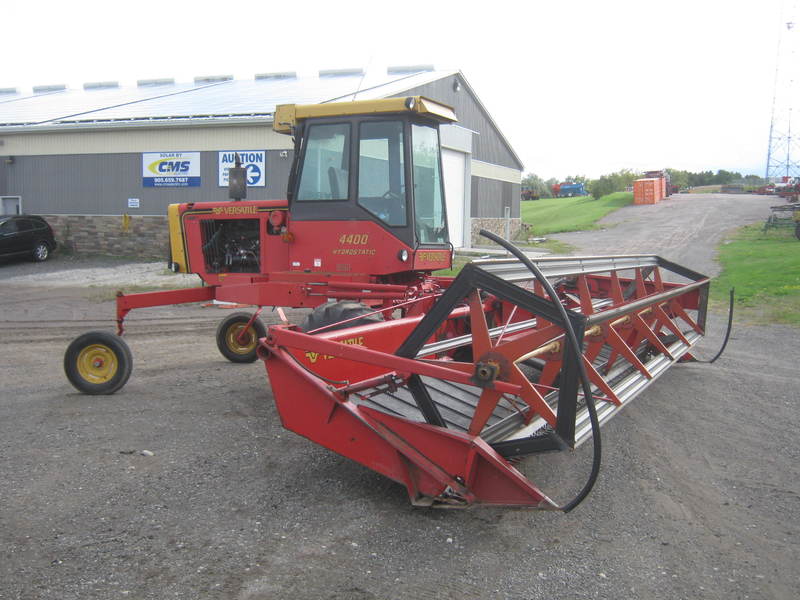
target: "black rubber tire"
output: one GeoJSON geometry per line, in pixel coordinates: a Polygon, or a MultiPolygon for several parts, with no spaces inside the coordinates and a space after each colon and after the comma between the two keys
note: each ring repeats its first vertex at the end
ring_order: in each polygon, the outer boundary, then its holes
{"type": "Polygon", "coordinates": [[[236,339],[243,328],[250,320],[253,314],[244,312],[238,312],[230,315],[221,321],[216,331],[216,340],[219,351],[229,361],[237,363],[250,363],[256,361],[257,355],[258,339],[266,336],[266,329],[263,323],[257,317],[247,332],[245,343],[240,343],[236,339]]]}
{"type": "Polygon", "coordinates": [[[337,326],[333,324],[373,312],[374,310],[357,301],[338,301],[332,300],[315,308],[306,318],[301,325],[301,329],[306,332],[313,331],[322,327],[326,327],[322,333],[355,326],[383,322],[381,314],[375,314],[356,319],[337,326]]]}
{"type": "Polygon", "coordinates": [[[48,259],[50,255],[50,249],[47,243],[43,242],[38,242],[34,248],[32,252],[32,257],[34,261],[38,262],[42,262],[48,259]]]}
{"type": "Polygon", "coordinates": [[[126,342],[120,337],[108,332],[92,331],[81,335],[70,343],[64,355],[64,369],[68,380],[80,392],[91,395],[111,395],[123,387],[131,375],[133,364],[132,354],[126,342]]]}

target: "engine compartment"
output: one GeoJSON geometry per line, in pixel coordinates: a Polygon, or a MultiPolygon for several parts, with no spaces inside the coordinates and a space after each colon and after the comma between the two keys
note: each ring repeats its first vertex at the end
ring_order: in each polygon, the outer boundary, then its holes
{"type": "Polygon", "coordinates": [[[205,262],[205,268],[208,273],[258,273],[260,269],[260,246],[259,219],[202,219],[201,223],[202,241],[202,251],[205,262]]]}

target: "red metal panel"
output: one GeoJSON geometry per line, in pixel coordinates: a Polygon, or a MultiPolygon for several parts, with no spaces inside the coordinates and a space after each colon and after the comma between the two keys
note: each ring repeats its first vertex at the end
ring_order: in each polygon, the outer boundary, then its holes
{"type": "Polygon", "coordinates": [[[265,361],[267,371],[272,382],[276,404],[284,427],[291,430],[407,486],[412,501],[420,501],[421,497],[436,498],[449,489],[466,503],[541,507],[555,507],[554,503],[512,466],[479,438],[391,416],[384,413],[337,399],[336,394],[296,364],[284,349],[276,348],[265,361]]]}
{"type": "Polygon", "coordinates": [[[293,238],[289,246],[289,269],[314,273],[367,273],[375,275],[381,275],[406,271],[410,269],[409,262],[401,261],[400,252],[404,249],[411,257],[412,249],[374,222],[370,221],[292,221],[289,229],[293,238]]]}
{"type": "MultiPolygon", "coordinates": [[[[284,326],[271,326],[267,340],[269,347],[284,347],[301,349],[339,357],[351,361],[367,365],[375,365],[402,373],[412,373],[441,379],[467,385],[474,385],[470,375],[442,362],[433,363],[404,358],[380,352],[355,344],[343,344],[317,336],[311,336],[289,329],[284,326]]],[[[519,385],[498,380],[493,382],[494,390],[518,395],[522,389],[519,385]]]]}
{"type": "MultiPolygon", "coordinates": [[[[278,350],[266,360],[266,369],[273,386],[273,393],[281,421],[284,427],[403,484],[410,480],[407,464],[398,452],[363,421],[356,417],[356,407],[350,403],[343,403],[319,380],[311,377],[283,351],[278,350]]],[[[446,483],[441,483],[424,474],[415,480],[422,493],[431,496],[439,495],[446,488],[446,483]]]]}

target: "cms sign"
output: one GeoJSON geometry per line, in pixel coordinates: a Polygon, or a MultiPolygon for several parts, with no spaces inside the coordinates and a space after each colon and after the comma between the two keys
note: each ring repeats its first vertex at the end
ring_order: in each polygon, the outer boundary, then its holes
{"type": "Polygon", "coordinates": [[[199,152],[165,152],[161,153],[142,153],[142,182],[144,187],[196,187],[201,185],[200,168],[201,161],[199,152]]]}
{"type": "Polygon", "coordinates": [[[187,160],[161,159],[151,163],[149,166],[149,171],[155,175],[171,175],[188,174],[191,166],[191,161],[187,160]]]}

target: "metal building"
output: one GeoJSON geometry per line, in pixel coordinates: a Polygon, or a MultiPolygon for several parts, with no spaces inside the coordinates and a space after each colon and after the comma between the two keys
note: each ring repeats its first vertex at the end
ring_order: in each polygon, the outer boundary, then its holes
{"type": "Polygon", "coordinates": [[[176,83],[172,80],[140,80],[136,88],[123,88],[114,82],[92,83],[75,90],[60,86],[35,87],[32,94],[21,94],[15,89],[0,89],[0,213],[22,212],[47,216],[63,244],[78,250],[131,254],[159,254],[166,243],[165,211],[168,203],[218,200],[227,197],[226,169],[238,151],[248,166],[249,182],[248,199],[283,199],[293,154],[292,140],[271,130],[274,106],[285,103],[313,103],[417,95],[426,96],[454,107],[460,122],[442,127],[443,165],[451,241],[459,248],[475,244],[477,230],[482,227],[503,233],[510,213],[512,231],[519,227],[519,197],[523,165],[461,73],[420,67],[395,68],[378,75],[356,70],[320,71],[317,77],[299,77],[294,73],[266,73],[244,82],[227,77],[197,77],[193,83],[176,83]],[[161,164],[173,172],[160,173],[152,169],[161,164]]]}

